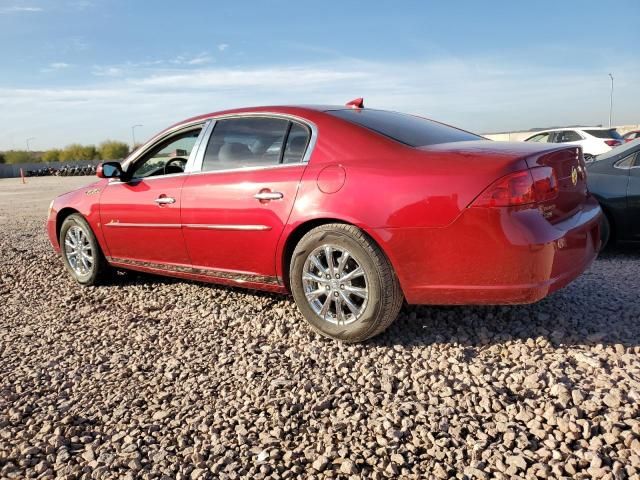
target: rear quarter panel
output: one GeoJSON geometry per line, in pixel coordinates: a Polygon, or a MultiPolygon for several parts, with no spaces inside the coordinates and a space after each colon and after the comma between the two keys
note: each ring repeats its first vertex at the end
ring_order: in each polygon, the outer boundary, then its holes
{"type": "Polygon", "coordinates": [[[289,224],[295,225],[313,218],[337,218],[370,228],[442,227],[452,223],[483,189],[502,175],[528,167],[521,152],[503,148],[492,150],[491,145],[495,142],[486,141],[436,145],[425,149],[412,148],[339,119],[319,123],[319,137],[308,166],[304,173],[289,224]],[[342,173],[342,183],[325,188],[322,184],[323,176],[328,168],[342,173]]]}

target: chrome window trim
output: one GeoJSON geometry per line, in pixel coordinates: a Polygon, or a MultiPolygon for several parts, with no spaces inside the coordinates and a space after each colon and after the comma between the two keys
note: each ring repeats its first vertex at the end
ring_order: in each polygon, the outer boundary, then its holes
{"type": "Polygon", "coordinates": [[[129,166],[147,153],[160,142],[165,140],[174,135],[183,131],[189,130],[202,124],[202,129],[191,153],[189,160],[191,159],[191,155],[196,150],[196,146],[202,141],[202,135],[206,128],[207,124],[211,119],[200,119],[187,123],[178,125],[162,132],[153,137],[139,148],[123,161],[121,165],[123,170],[126,171],[129,166]]]}
{"type": "Polygon", "coordinates": [[[276,169],[289,167],[290,168],[295,168],[304,167],[307,165],[300,162],[301,163],[278,164],[274,165],[260,166],[254,166],[240,167],[232,169],[217,170],[199,171],[190,172],[190,175],[217,174],[229,173],[238,172],[246,172],[266,170],[276,169]]]}
{"type": "Polygon", "coordinates": [[[216,121],[212,119],[209,119],[202,130],[197,142],[197,148],[194,147],[193,153],[195,152],[193,159],[185,168],[185,172],[186,174],[197,172],[200,170],[208,144],[209,139],[215,125],[216,121]]]}
{"type": "Polygon", "coordinates": [[[185,168],[183,172],[186,174],[193,169],[193,166],[199,153],[205,133],[211,122],[212,121],[208,120],[203,124],[203,126],[190,153],[187,163],[185,164],[185,168]]]}
{"type": "Polygon", "coordinates": [[[189,174],[186,172],[182,172],[180,173],[176,173],[164,175],[159,175],[148,177],[143,177],[133,178],[125,182],[118,179],[110,179],[108,185],[115,184],[122,184],[139,183],[143,181],[146,182],[154,180],[164,179],[168,178],[185,176],[189,174]]]}
{"type": "Polygon", "coordinates": [[[636,160],[637,162],[640,157],[640,153],[638,153],[634,152],[630,154],[617,161],[613,164],[613,167],[620,170],[630,170],[634,168],[640,168],[640,166],[635,166],[636,160]],[[631,164],[628,166],[620,166],[620,164],[628,159],[634,156],[635,156],[635,158],[631,158],[631,164]]]}
{"type": "Polygon", "coordinates": [[[210,117],[211,123],[202,142],[202,151],[195,163],[194,168],[190,173],[197,174],[208,173],[208,174],[236,172],[251,170],[259,170],[304,165],[308,163],[315,147],[318,135],[318,129],[315,123],[296,115],[277,112],[243,112],[241,113],[233,113],[210,117]],[[218,120],[238,118],[246,118],[249,117],[281,118],[299,123],[310,129],[310,138],[304,155],[301,161],[296,163],[265,165],[267,166],[250,166],[219,170],[214,170],[202,171],[202,164],[204,159],[204,155],[215,126],[215,124],[218,120]]]}
{"type": "Polygon", "coordinates": [[[210,126],[211,120],[204,121],[200,120],[199,121],[187,124],[184,128],[178,128],[172,129],[170,133],[162,134],[155,137],[153,141],[147,142],[144,147],[140,147],[140,150],[144,148],[143,152],[137,154],[135,158],[127,158],[125,166],[123,162],[123,169],[125,172],[127,167],[139,159],[151,150],[158,144],[168,139],[172,136],[178,134],[183,130],[187,131],[201,124],[202,128],[198,136],[185,166],[185,171],[178,173],[163,175],[159,175],[148,177],[141,177],[133,178],[125,182],[118,179],[110,179],[108,185],[113,184],[119,184],[145,181],[149,181],[188,175],[196,162],[200,151],[205,133],[210,126]]]}

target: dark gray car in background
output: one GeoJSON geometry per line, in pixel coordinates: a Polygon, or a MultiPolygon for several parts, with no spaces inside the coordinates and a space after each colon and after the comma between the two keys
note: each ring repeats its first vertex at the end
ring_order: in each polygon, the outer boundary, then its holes
{"type": "Polygon", "coordinates": [[[603,248],[607,243],[618,242],[622,243],[631,242],[640,242],[640,138],[621,146],[613,149],[596,157],[594,162],[587,164],[588,180],[588,187],[600,203],[604,213],[602,229],[603,248]]]}

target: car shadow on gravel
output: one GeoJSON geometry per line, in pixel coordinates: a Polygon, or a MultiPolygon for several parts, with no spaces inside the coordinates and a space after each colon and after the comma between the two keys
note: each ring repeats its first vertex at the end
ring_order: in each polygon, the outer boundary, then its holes
{"type": "Polygon", "coordinates": [[[110,286],[122,286],[150,284],[159,284],[163,285],[182,284],[186,283],[196,285],[200,287],[215,290],[221,290],[241,294],[247,294],[267,298],[274,298],[281,299],[285,296],[276,293],[228,285],[209,283],[196,280],[185,279],[166,276],[151,273],[134,271],[126,271],[118,270],[109,283],[110,286]]]}
{"type": "MultiPolygon", "coordinates": [[[[590,269],[570,285],[537,303],[529,305],[495,306],[404,306],[399,317],[386,332],[366,342],[365,345],[390,347],[397,346],[415,347],[436,344],[457,344],[464,347],[479,347],[518,340],[522,341],[546,339],[552,346],[581,345],[609,345],[640,346],[640,307],[636,305],[638,283],[622,283],[613,285],[605,281],[605,276],[600,269],[604,267],[615,270],[620,262],[637,262],[640,273],[640,248],[616,247],[603,252],[590,269]]],[[[239,287],[217,285],[139,272],[131,271],[119,274],[113,279],[112,285],[163,284],[191,283],[212,290],[223,290],[232,294],[257,296],[273,300],[274,304],[287,297],[275,293],[244,289],[239,287]]]]}
{"type": "Polygon", "coordinates": [[[626,244],[624,245],[619,245],[607,247],[604,251],[600,252],[600,253],[596,262],[603,260],[617,259],[620,260],[640,260],[640,246],[626,244]]]}
{"type": "Polygon", "coordinates": [[[383,334],[369,341],[371,345],[386,346],[398,345],[409,347],[445,343],[453,343],[468,347],[479,347],[518,340],[525,341],[531,339],[538,344],[547,342],[554,347],[576,345],[621,345],[627,347],[640,346],[640,304],[637,300],[640,281],[640,248],[616,247],[603,252],[590,269],[568,286],[537,303],[526,305],[498,306],[415,306],[405,305],[398,320],[383,334]],[[617,274],[616,284],[606,281],[617,274]],[[628,266],[622,270],[623,262],[628,266]],[[629,268],[629,261],[635,268],[629,268]]]}

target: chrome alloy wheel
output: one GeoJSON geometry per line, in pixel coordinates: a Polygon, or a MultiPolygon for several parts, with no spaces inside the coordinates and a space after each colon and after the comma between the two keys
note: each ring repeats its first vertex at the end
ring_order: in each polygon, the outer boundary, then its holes
{"type": "Polygon", "coordinates": [[[86,233],[80,226],[72,226],[66,233],[64,241],[65,255],[72,270],[79,276],[85,276],[90,273],[94,263],[94,253],[86,233]]]}
{"type": "Polygon", "coordinates": [[[350,252],[344,248],[331,245],[324,245],[311,252],[304,264],[302,276],[302,283],[307,300],[315,313],[323,320],[338,325],[347,325],[356,321],[363,313],[366,308],[369,296],[367,274],[350,252]]]}

